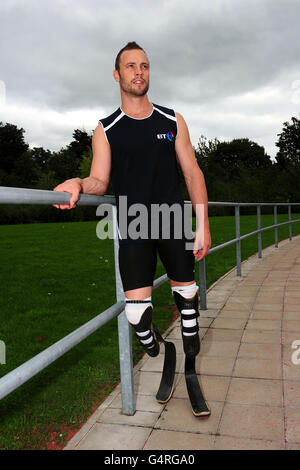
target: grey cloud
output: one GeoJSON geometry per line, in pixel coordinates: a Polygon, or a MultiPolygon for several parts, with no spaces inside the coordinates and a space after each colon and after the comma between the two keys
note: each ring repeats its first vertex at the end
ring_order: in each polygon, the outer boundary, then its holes
{"type": "Polygon", "coordinates": [[[114,85],[111,74],[115,55],[126,42],[136,36],[143,44],[151,59],[152,73],[152,85],[159,98],[171,99],[179,93],[187,100],[210,100],[241,90],[250,90],[267,82],[271,82],[283,67],[287,67],[297,60],[295,39],[299,38],[298,27],[300,4],[293,1],[269,1],[255,0],[251,2],[231,1],[216,2],[216,7],[204,8],[200,2],[150,2],[143,2],[138,8],[136,2],[76,1],[68,2],[64,1],[40,2],[27,0],[1,13],[1,42],[7,44],[2,53],[2,68],[9,92],[17,96],[26,96],[38,102],[42,99],[49,105],[62,109],[71,107],[92,106],[98,99],[104,105],[109,105],[115,94],[112,90],[114,85]]]}
{"type": "MultiPolygon", "coordinates": [[[[191,101],[198,100],[202,102],[219,99],[225,96],[254,89],[273,82],[282,71],[298,63],[298,55],[296,50],[299,39],[298,19],[300,14],[300,4],[295,2],[278,2],[262,1],[240,2],[227,2],[227,7],[219,10],[213,15],[201,16],[201,9],[193,11],[192,19],[189,23],[183,24],[185,19],[172,22],[174,29],[166,30],[164,44],[169,44],[168,49],[163,48],[164,63],[168,63],[168,73],[172,78],[173,94],[177,96],[181,95],[187,100],[191,101]]],[[[172,93],[169,87],[162,84],[161,95],[169,97],[172,93]]],[[[163,62],[159,59],[160,50],[156,45],[156,60],[159,65],[163,62]]]]}
{"type": "MultiPolygon", "coordinates": [[[[241,0],[217,0],[213,1],[185,0],[156,0],[135,2],[130,0],[53,0],[49,2],[38,0],[2,0],[0,6],[0,79],[5,82],[8,102],[18,103],[22,106],[46,107],[61,113],[79,109],[112,111],[119,103],[118,85],[113,81],[112,74],[115,56],[120,48],[131,40],[135,40],[144,47],[150,58],[151,74],[150,98],[155,102],[171,107],[178,105],[187,110],[195,104],[202,110],[216,110],[222,105],[225,113],[230,111],[230,106],[242,113],[276,113],[274,105],[263,100],[255,104],[238,103],[239,96],[270,86],[280,86],[286,89],[288,83],[300,77],[298,58],[300,3],[296,0],[253,0],[249,2],[241,0]],[[236,103],[230,103],[230,97],[236,97],[236,103]],[[228,106],[223,106],[228,99],[228,106]]],[[[188,115],[196,126],[198,121],[199,136],[203,127],[219,136],[223,128],[215,116],[215,126],[205,124],[205,119],[195,117],[191,111],[188,115]]],[[[288,114],[295,108],[287,106],[283,110],[288,114]]],[[[0,120],[4,119],[0,109],[0,120]]]]}

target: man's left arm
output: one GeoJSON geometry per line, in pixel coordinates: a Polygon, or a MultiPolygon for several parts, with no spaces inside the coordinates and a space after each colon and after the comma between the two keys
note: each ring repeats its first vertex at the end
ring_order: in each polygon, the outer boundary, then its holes
{"type": "Polygon", "coordinates": [[[209,250],[211,245],[211,239],[209,227],[208,210],[208,200],[206,186],[204,176],[196,160],[194,150],[190,140],[189,132],[186,124],[182,116],[178,113],[176,113],[177,121],[177,135],[175,143],[175,147],[177,158],[183,173],[189,194],[197,219],[197,229],[194,244],[194,248],[193,253],[196,258],[196,262],[205,257],[209,250]],[[201,249],[198,248],[201,244],[201,249]]]}

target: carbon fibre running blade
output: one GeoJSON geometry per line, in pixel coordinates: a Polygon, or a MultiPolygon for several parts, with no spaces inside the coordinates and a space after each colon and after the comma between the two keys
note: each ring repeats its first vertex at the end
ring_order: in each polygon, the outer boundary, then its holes
{"type": "Polygon", "coordinates": [[[158,341],[163,342],[165,346],[165,350],[163,370],[160,385],[158,391],[156,395],[156,400],[160,403],[167,403],[171,397],[174,389],[174,384],[176,365],[176,350],[175,345],[171,342],[165,341],[159,333],[156,328],[154,330],[158,341]]]}
{"type": "Polygon", "coordinates": [[[203,418],[207,418],[210,416],[211,412],[207,405],[201,389],[195,369],[195,357],[190,357],[186,356],[185,361],[185,376],[187,389],[193,413],[196,417],[203,418]]]}

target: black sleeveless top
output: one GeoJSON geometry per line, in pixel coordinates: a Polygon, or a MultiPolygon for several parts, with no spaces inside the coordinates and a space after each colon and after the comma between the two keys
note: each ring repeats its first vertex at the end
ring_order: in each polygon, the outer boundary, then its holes
{"type": "MultiPolygon", "coordinates": [[[[177,122],[175,112],[167,108],[154,104],[152,112],[148,117],[140,119],[129,117],[119,108],[108,117],[99,121],[103,126],[107,140],[111,147],[112,165],[111,175],[113,188],[115,194],[118,213],[118,220],[120,228],[120,196],[127,196],[127,208],[136,203],[142,203],[148,208],[150,213],[151,204],[161,204],[165,203],[169,205],[176,203],[183,205],[183,199],[180,187],[180,182],[176,159],[175,142],[177,131],[177,122]]],[[[149,239],[150,235],[151,216],[149,217],[149,239]]],[[[128,224],[135,218],[128,216],[128,224]]],[[[119,233],[121,241],[126,238],[119,233]]]]}

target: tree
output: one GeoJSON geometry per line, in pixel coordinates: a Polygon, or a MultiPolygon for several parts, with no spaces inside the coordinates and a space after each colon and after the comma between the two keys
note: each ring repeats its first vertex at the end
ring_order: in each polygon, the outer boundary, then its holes
{"type": "Polygon", "coordinates": [[[264,147],[260,146],[247,138],[240,139],[234,139],[229,142],[219,142],[212,154],[213,162],[219,164],[223,169],[227,169],[230,173],[230,176],[239,176],[242,167],[252,170],[255,170],[269,167],[272,163],[270,158],[266,153],[264,147]]]}
{"type": "Polygon", "coordinates": [[[16,160],[17,160],[28,150],[29,146],[24,140],[24,134],[25,130],[22,128],[17,129],[17,126],[9,123],[4,124],[0,121],[0,169],[4,171],[8,175],[12,174],[15,164],[16,160]]]}
{"type": "Polygon", "coordinates": [[[67,146],[68,151],[70,151],[73,155],[76,160],[80,163],[82,157],[92,146],[92,136],[88,135],[86,131],[82,131],[82,130],[77,129],[73,131],[73,136],[74,140],[67,146]]]}
{"type": "Polygon", "coordinates": [[[73,136],[74,140],[66,147],[57,152],[53,152],[52,156],[49,161],[49,170],[54,172],[56,176],[59,181],[63,181],[70,178],[79,176],[80,172],[80,165],[82,161],[83,156],[91,149],[92,145],[92,137],[85,132],[78,129],[73,132],[73,136]]]}
{"type": "Polygon", "coordinates": [[[29,150],[31,158],[34,162],[36,166],[39,171],[44,173],[48,171],[49,169],[49,162],[51,158],[52,154],[50,150],[46,150],[42,147],[33,147],[35,148],[29,150]]]}
{"type": "Polygon", "coordinates": [[[290,164],[295,167],[300,165],[300,120],[295,117],[291,118],[292,123],[286,122],[283,125],[283,129],[281,133],[282,134],[278,134],[279,138],[275,145],[279,148],[276,158],[277,163],[283,168],[287,168],[289,163],[290,164]]]}
{"type": "Polygon", "coordinates": [[[194,149],[195,151],[196,158],[201,169],[206,167],[209,156],[215,151],[216,151],[217,147],[220,142],[216,137],[212,140],[209,139],[203,135],[201,135],[198,142],[197,147],[194,149]]]}
{"type": "Polygon", "coordinates": [[[291,123],[285,121],[281,134],[278,134],[279,138],[275,145],[279,148],[279,150],[276,156],[277,168],[280,183],[278,187],[279,191],[284,191],[286,201],[295,202],[300,202],[300,189],[299,185],[300,173],[300,120],[294,117],[291,118],[291,123]]]}
{"type": "Polygon", "coordinates": [[[216,140],[211,150],[208,154],[207,163],[204,173],[207,184],[207,189],[210,200],[219,201],[234,201],[253,202],[261,200],[266,200],[266,194],[264,180],[272,165],[272,161],[265,151],[264,147],[260,146],[246,137],[241,139],[234,139],[228,142],[220,142],[216,140]]]}
{"type": "Polygon", "coordinates": [[[92,161],[92,150],[90,147],[85,153],[84,151],[81,162],[79,166],[80,172],[80,178],[85,178],[89,176],[90,172],[91,165],[92,161]]]}
{"type": "Polygon", "coordinates": [[[14,165],[13,170],[10,176],[12,176],[11,185],[18,187],[34,187],[38,174],[37,168],[31,156],[30,151],[25,152],[17,158],[14,165]]]}

